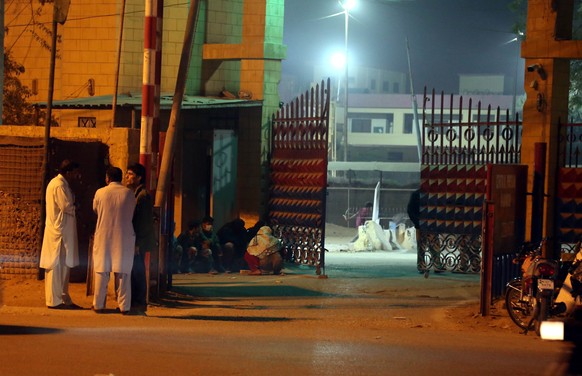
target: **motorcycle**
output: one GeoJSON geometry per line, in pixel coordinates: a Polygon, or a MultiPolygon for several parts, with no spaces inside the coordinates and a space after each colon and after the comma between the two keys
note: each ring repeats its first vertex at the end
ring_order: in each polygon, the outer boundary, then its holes
{"type": "Polygon", "coordinates": [[[576,245],[577,252],[569,268],[566,276],[555,300],[553,312],[559,314],[568,317],[572,316],[576,308],[582,304],[581,300],[582,296],[582,242],[578,242],[576,245]]]}
{"type": "Polygon", "coordinates": [[[545,245],[545,238],[536,247],[531,243],[524,244],[519,256],[512,262],[517,263],[522,262],[521,270],[523,275],[511,281],[506,285],[505,301],[507,310],[512,321],[526,333],[533,328],[539,336],[539,327],[541,322],[547,320],[550,316],[555,314],[554,299],[562,286],[563,279],[559,276],[564,274],[556,260],[541,257],[542,249],[545,245]]]}

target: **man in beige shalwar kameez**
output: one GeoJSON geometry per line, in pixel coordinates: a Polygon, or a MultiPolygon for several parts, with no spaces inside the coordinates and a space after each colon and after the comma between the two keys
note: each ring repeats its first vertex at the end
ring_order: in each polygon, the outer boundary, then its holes
{"type": "Polygon", "coordinates": [[[93,208],[98,217],[94,239],[93,254],[95,290],[93,305],[93,310],[98,313],[103,313],[105,309],[107,293],[107,288],[111,271],[114,274],[118,307],[122,314],[128,314],[131,307],[131,272],[133,263],[135,236],[132,220],[136,202],[133,192],[121,184],[122,176],[122,170],[116,167],[109,167],[106,172],[106,180],[107,186],[96,191],[93,203],[93,208]]]}

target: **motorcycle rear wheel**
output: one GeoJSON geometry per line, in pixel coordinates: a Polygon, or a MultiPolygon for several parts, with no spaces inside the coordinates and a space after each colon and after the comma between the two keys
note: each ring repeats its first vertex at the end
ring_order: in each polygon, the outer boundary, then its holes
{"type": "Polygon", "coordinates": [[[517,279],[508,283],[505,294],[505,302],[508,313],[513,322],[519,327],[525,330],[533,329],[535,324],[531,319],[535,310],[533,297],[523,296],[522,298],[522,291],[521,280],[517,279]]]}

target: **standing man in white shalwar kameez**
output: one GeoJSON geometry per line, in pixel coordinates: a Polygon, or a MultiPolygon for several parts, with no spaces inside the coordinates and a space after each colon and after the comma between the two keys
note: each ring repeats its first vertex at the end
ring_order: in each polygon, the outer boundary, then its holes
{"type": "Polygon", "coordinates": [[[93,254],[95,290],[93,305],[93,310],[98,313],[103,313],[105,309],[108,285],[111,271],[114,273],[118,308],[122,314],[128,314],[131,307],[131,272],[133,263],[135,236],[132,220],[136,201],[133,192],[121,184],[123,174],[120,168],[114,167],[109,167],[106,172],[106,186],[96,191],[93,203],[93,208],[98,217],[94,239],[93,254]]]}
{"type": "Polygon", "coordinates": [[[69,283],[70,269],[79,264],[77,229],[75,207],[75,199],[69,183],[79,178],[79,166],[76,162],[65,160],[60,164],[59,174],[50,181],[46,189],[46,213],[45,226],[39,266],[45,269],[45,298],[47,307],[53,309],[80,309],[80,307],[73,303],[69,294],[69,283]]]}

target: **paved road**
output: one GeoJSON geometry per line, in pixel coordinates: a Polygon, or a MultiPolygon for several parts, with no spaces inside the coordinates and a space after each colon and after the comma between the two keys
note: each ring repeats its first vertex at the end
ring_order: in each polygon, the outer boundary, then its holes
{"type": "Polygon", "coordinates": [[[512,333],[459,331],[424,328],[381,328],[334,325],[335,320],[312,318],[288,319],[282,310],[260,318],[237,311],[229,317],[193,314],[176,317],[123,317],[115,315],[115,319],[97,317],[91,312],[68,312],[69,315],[83,315],[82,319],[71,317],[72,324],[55,317],[32,313],[13,317],[0,316],[1,322],[12,324],[0,326],[0,374],[5,375],[199,375],[512,375],[557,375],[551,369],[564,355],[564,346],[512,333]]]}
{"type": "MultiPolygon", "coordinates": [[[[354,262],[354,256],[341,255],[345,260],[328,261],[328,278],[319,278],[310,270],[300,267],[289,268],[285,276],[201,275],[179,275],[175,277],[173,291],[148,310],[148,316],[122,316],[113,312],[98,315],[90,311],[50,311],[42,306],[4,306],[0,308],[0,375],[173,375],[421,375],[558,375],[556,368],[568,353],[568,344],[542,341],[532,334],[524,336],[513,326],[507,324],[503,312],[497,317],[481,319],[462,309],[466,305],[476,305],[479,289],[478,276],[457,274],[431,275],[427,280],[416,273],[407,254],[389,256],[379,254],[363,256],[367,261],[354,262]]],[[[72,285],[72,296],[80,297],[85,285],[72,285]]],[[[77,302],[88,308],[89,297],[84,301],[79,298],[77,302]]]]}

